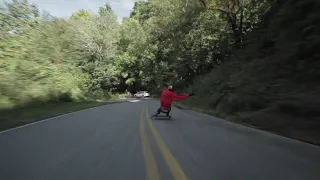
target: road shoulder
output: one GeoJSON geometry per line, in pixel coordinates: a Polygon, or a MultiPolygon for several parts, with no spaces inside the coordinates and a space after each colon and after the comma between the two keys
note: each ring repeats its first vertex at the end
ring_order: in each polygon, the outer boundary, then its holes
{"type": "Polygon", "coordinates": [[[126,102],[123,100],[115,100],[111,101],[107,101],[99,102],[95,101],[85,102],[79,102],[59,103],[53,104],[55,103],[50,103],[44,104],[37,106],[21,108],[4,110],[0,110],[1,117],[0,118],[0,133],[11,129],[36,123],[45,120],[59,116],[61,116],[81,111],[101,106],[117,103],[126,102]]]}
{"type": "MultiPolygon", "coordinates": [[[[229,122],[237,124],[243,126],[255,129],[269,133],[271,133],[282,137],[291,139],[306,143],[320,147],[320,142],[316,139],[312,139],[311,136],[302,136],[300,132],[300,134],[295,133],[293,134],[286,133],[285,131],[278,131],[269,127],[269,128],[264,127],[263,125],[259,126],[252,123],[249,117],[245,116],[240,117],[234,116],[219,116],[218,113],[213,110],[208,109],[206,108],[192,107],[189,105],[179,102],[175,102],[173,105],[179,109],[186,110],[190,110],[208,115],[229,122]]],[[[260,117],[263,118],[263,116],[260,117]]]]}

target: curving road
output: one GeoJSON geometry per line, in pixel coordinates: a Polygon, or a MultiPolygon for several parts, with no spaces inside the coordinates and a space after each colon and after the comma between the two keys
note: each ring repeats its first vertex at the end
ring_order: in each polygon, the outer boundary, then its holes
{"type": "Polygon", "coordinates": [[[0,180],[7,180],[142,180],[183,180],[187,179],[194,180],[320,180],[320,148],[307,144],[235,124],[213,117],[191,111],[173,108],[172,119],[168,120],[163,119],[151,120],[147,117],[158,108],[159,102],[155,100],[145,100],[137,102],[128,102],[109,105],[86,110],[75,113],[54,118],[24,127],[0,133],[0,180]]]}

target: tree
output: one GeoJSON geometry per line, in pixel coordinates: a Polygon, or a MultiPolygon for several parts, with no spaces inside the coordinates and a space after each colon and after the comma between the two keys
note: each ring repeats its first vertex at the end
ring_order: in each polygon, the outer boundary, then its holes
{"type": "Polygon", "coordinates": [[[81,10],[78,11],[78,12],[71,14],[73,15],[69,18],[72,20],[81,20],[79,19],[86,20],[90,20],[90,17],[93,15],[89,14],[91,13],[83,9],[81,10]]]}
{"type": "Polygon", "coordinates": [[[118,50],[120,52],[117,58],[118,68],[126,75],[122,77],[126,79],[126,83],[129,85],[133,84],[139,78],[141,74],[140,72],[142,65],[145,60],[141,56],[141,54],[144,50],[148,38],[144,30],[137,20],[131,18],[127,18],[123,23],[120,28],[120,36],[118,50]]]}
{"type": "Polygon", "coordinates": [[[130,14],[130,18],[132,18],[138,20],[141,25],[143,25],[148,18],[150,18],[150,11],[149,2],[147,1],[136,1],[134,6],[133,9],[133,10],[130,14]]]}
{"type": "Polygon", "coordinates": [[[12,33],[20,33],[33,27],[38,23],[40,17],[39,16],[39,12],[36,6],[31,4],[29,4],[27,0],[13,0],[11,4],[6,2],[4,3],[5,7],[0,7],[0,28],[4,31],[12,33]]]}
{"type": "Polygon", "coordinates": [[[218,12],[226,19],[230,26],[233,33],[234,40],[237,48],[243,47],[242,46],[244,27],[244,22],[246,19],[247,28],[252,27],[253,24],[257,24],[259,17],[262,13],[258,11],[263,11],[269,6],[263,6],[269,2],[265,0],[257,2],[256,0],[199,0],[200,2],[206,9],[218,12]]]}
{"type": "Polygon", "coordinates": [[[116,80],[116,74],[118,73],[114,66],[115,66],[113,60],[116,54],[117,47],[115,45],[118,40],[118,25],[115,17],[110,8],[107,4],[106,6],[100,8],[100,15],[96,15],[85,11],[81,11],[78,13],[74,14],[72,18],[70,19],[70,23],[74,26],[76,33],[76,37],[74,43],[74,45],[79,52],[79,55],[84,58],[79,60],[79,67],[85,72],[89,73],[92,79],[91,89],[96,90],[100,88],[103,83],[106,88],[108,83],[114,83],[116,80]]]}
{"type": "Polygon", "coordinates": [[[112,14],[114,14],[114,13],[112,9],[110,4],[108,3],[103,6],[105,7],[99,7],[99,14],[100,16],[104,16],[112,14]]]}

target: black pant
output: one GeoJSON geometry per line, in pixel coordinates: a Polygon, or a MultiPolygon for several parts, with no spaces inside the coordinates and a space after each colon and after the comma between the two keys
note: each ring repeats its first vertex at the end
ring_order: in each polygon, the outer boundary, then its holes
{"type": "Polygon", "coordinates": [[[161,112],[167,114],[165,115],[169,116],[169,114],[171,110],[171,109],[164,111],[162,111],[164,110],[160,107],[157,111],[156,115],[159,115],[161,112]]]}

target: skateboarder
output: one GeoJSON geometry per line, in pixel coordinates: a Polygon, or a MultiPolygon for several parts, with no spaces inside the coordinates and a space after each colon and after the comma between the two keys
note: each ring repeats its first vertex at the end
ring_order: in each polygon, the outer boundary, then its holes
{"type": "Polygon", "coordinates": [[[174,101],[185,100],[189,98],[189,97],[194,95],[193,93],[180,96],[174,92],[174,89],[172,85],[169,86],[169,87],[162,92],[161,97],[161,105],[159,109],[157,111],[154,116],[156,116],[160,114],[161,112],[166,113],[166,114],[168,117],[171,110],[171,106],[173,102],[174,101]]]}

